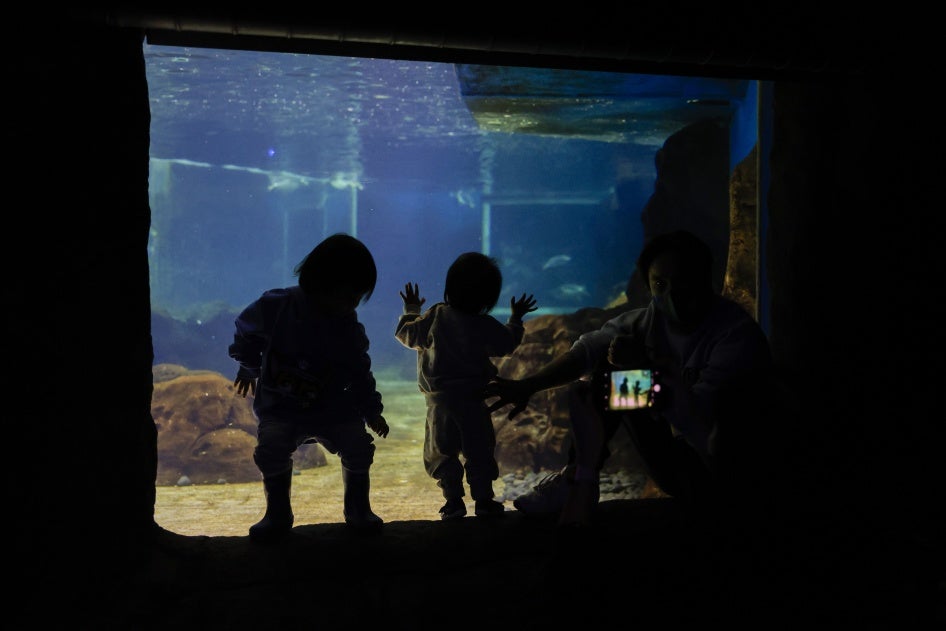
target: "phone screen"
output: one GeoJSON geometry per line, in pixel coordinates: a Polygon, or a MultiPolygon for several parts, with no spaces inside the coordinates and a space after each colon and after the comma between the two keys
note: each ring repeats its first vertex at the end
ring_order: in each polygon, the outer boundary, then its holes
{"type": "Polygon", "coordinates": [[[646,369],[637,369],[633,370],[616,370],[609,373],[606,407],[610,410],[630,410],[649,407],[653,406],[655,394],[660,390],[659,384],[655,383],[653,371],[646,369]]]}

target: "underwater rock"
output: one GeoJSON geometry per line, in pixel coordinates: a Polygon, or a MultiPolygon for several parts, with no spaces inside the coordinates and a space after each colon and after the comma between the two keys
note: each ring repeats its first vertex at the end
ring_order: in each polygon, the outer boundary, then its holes
{"type": "MultiPolygon", "coordinates": [[[[566,463],[569,440],[570,425],[567,387],[560,387],[542,391],[532,396],[527,407],[513,419],[507,419],[508,406],[494,412],[492,417],[497,437],[496,458],[502,472],[552,470],[560,468],[566,463]]],[[[516,379],[532,374],[554,358],[566,352],[582,333],[599,328],[608,320],[631,308],[630,304],[624,303],[608,309],[586,308],[570,314],[544,315],[526,320],[524,340],[513,354],[496,361],[500,377],[516,379]]],[[[609,465],[619,466],[626,464],[623,451],[619,445],[612,444],[609,465]]]]}
{"type": "MultiPolygon", "coordinates": [[[[256,443],[257,421],[252,409],[252,399],[237,395],[230,379],[212,371],[189,371],[179,366],[159,365],[154,367],[154,374],[165,377],[176,374],[173,378],[155,382],[151,410],[158,433],[158,452],[157,485],[179,485],[184,477],[191,484],[241,483],[260,481],[260,474],[253,460],[253,453],[256,443]]],[[[301,469],[323,466],[327,463],[325,453],[318,444],[302,445],[293,455],[294,467],[301,469]]]]}
{"type": "MultiPolygon", "coordinates": [[[[661,232],[683,228],[695,233],[706,241],[713,253],[716,283],[722,288],[725,273],[724,293],[755,315],[756,221],[756,153],[754,149],[729,175],[729,133],[713,120],[702,120],[688,125],[669,137],[655,156],[657,175],[653,192],[640,215],[646,240],[661,232]]],[[[502,472],[553,470],[566,464],[570,427],[567,386],[538,393],[531,398],[528,406],[515,419],[507,420],[508,406],[495,412],[492,417],[497,436],[496,457],[502,472]]],[[[531,375],[554,358],[566,352],[582,333],[600,328],[606,321],[629,309],[646,306],[650,298],[649,290],[635,268],[628,281],[623,302],[614,303],[606,309],[588,307],[565,315],[547,315],[526,319],[524,340],[513,354],[498,361],[499,376],[516,379],[531,375]]],[[[608,446],[610,455],[605,464],[606,470],[641,469],[642,463],[625,431],[618,431],[608,446]]]]}
{"type": "MultiPolygon", "coordinates": [[[[155,365],[177,365],[210,370],[227,375],[235,375],[238,365],[228,356],[228,344],[232,340],[235,314],[233,310],[215,302],[195,307],[200,309],[199,317],[190,317],[185,320],[178,319],[161,310],[152,310],[151,316],[152,338],[155,365]]],[[[159,380],[156,373],[155,381],[159,380]]]]}
{"type": "Polygon", "coordinates": [[[731,171],[729,159],[730,148],[729,129],[717,121],[706,119],[688,125],[669,137],[655,155],[656,178],[653,193],[640,213],[645,241],[660,233],[680,229],[689,230],[705,241],[713,253],[714,285],[721,288],[727,262],[730,233],[730,197],[731,171]]]}
{"type": "Polygon", "coordinates": [[[166,363],[156,365],[152,369],[152,378],[154,383],[157,383],[173,379],[187,373],[188,369],[184,366],[176,364],[166,363]]]}
{"type": "Polygon", "coordinates": [[[742,306],[747,312],[756,317],[757,295],[757,254],[758,248],[757,191],[757,149],[755,146],[746,158],[735,167],[731,180],[730,191],[730,239],[726,271],[722,293],[742,306]]]}

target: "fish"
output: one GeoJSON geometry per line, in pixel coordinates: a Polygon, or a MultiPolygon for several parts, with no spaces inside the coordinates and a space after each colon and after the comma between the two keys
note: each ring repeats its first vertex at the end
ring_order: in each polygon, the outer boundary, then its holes
{"type": "Polygon", "coordinates": [[[277,191],[289,193],[297,190],[302,186],[309,186],[308,178],[284,172],[268,175],[268,182],[267,191],[277,191]]]}
{"type": "Polygon", "coordinates": [[[345,189],[345,188],[363,190],[364,186],[359,180],[357,174],[337,172],[328,180],[331,187],[338,190],[345,189]]]}
{"type": "Polygon", "coordinates": [[[458,204],[472,208],[475,208],[477,204],[477,191],[474,189],[460,189],[450,193],[450,196],[456,200],[458,204]]]}
{"type": "MultiPolygon", "coordinates": [[[[293,192],[304,186],[306,187],[310,186],[317,181],[315,178],[295,173],[284,171],[275,172],[265,171],[261,172],[266,175],[268,182],[267,191],[293,192]]],[[[247,167],[240,170],[250,170],[247,167]]]]}
{"type": "Polygon", "coordinates": [[[559,267],[565,265],[571,261],[572,257],[566,254],[558,254],[548,259],[542,266],[542,270],[547,270],[552,268],[559,267]]]}
{"type": "Polygon", "coordinates": [[[556,298],[569,301],[581,301],[590,298],[590,294],[585,286],[583,285],[572,283],[567,283],[559,286],[553,292],[556,298]]]}

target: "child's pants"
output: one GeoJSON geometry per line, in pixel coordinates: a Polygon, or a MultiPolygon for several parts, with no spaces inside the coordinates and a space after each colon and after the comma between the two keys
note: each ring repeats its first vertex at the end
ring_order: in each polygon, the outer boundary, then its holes
{"type": "Polygon", "coordinates": [[[498,465],[495,458],[496,437],[490,413],[482,396],[475,393],[460,395],[439,393],[427,396],[427,414],[424,447],[424,463],[427,473],[436,480],[446,499],[460,498],[464,496],[463,481],[464,470],[473,500],[484,500],[493,498],[492,482],[498,478],[498,465]],[[462,452],[466,465],[461,463],[459,456],[462,452]]]}
{"type": "Polygon", "coordinates": [[[373,437],[369,434],[363,421],[354,417],[349,420],[329,423],[300,423],[275,419],[260,420],[257,435],[257,445],[254,452],[254,460],[264,478],[280,475],[292,470],[292,454],[303,443],[319,442],[329,453],[340,455],[342,467],[346,470],[354,472],[368,472],[372,464],[375,448],[373,437]]]}

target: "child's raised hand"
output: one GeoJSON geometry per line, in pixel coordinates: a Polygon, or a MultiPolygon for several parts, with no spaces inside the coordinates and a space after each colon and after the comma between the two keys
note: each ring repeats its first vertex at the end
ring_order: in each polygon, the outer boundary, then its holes
{"type": "Polygon", "coordinates": [[[235,379],[233,384],[238,394],[245,398],[248,393],[255,396],[256,392],[256,378],[246,376],[239,374],[235,379]]]}
{"type": "Polygon", "coordinates": [[[416,305],[419,307],[425,303],[426,299],[420,297],[417,283],[406,283],[404,291],[399,292],[405,306],[410,305],[416,305]]]}
{"type": "Polygon", "coordinates": [[[534,311],[537,309],[535,300],[532,294],[527,297],[524,293],[519,299],[513,297],[511,300],[511,310],[513,316],[521,320],[526,313],[534,311]]]}

